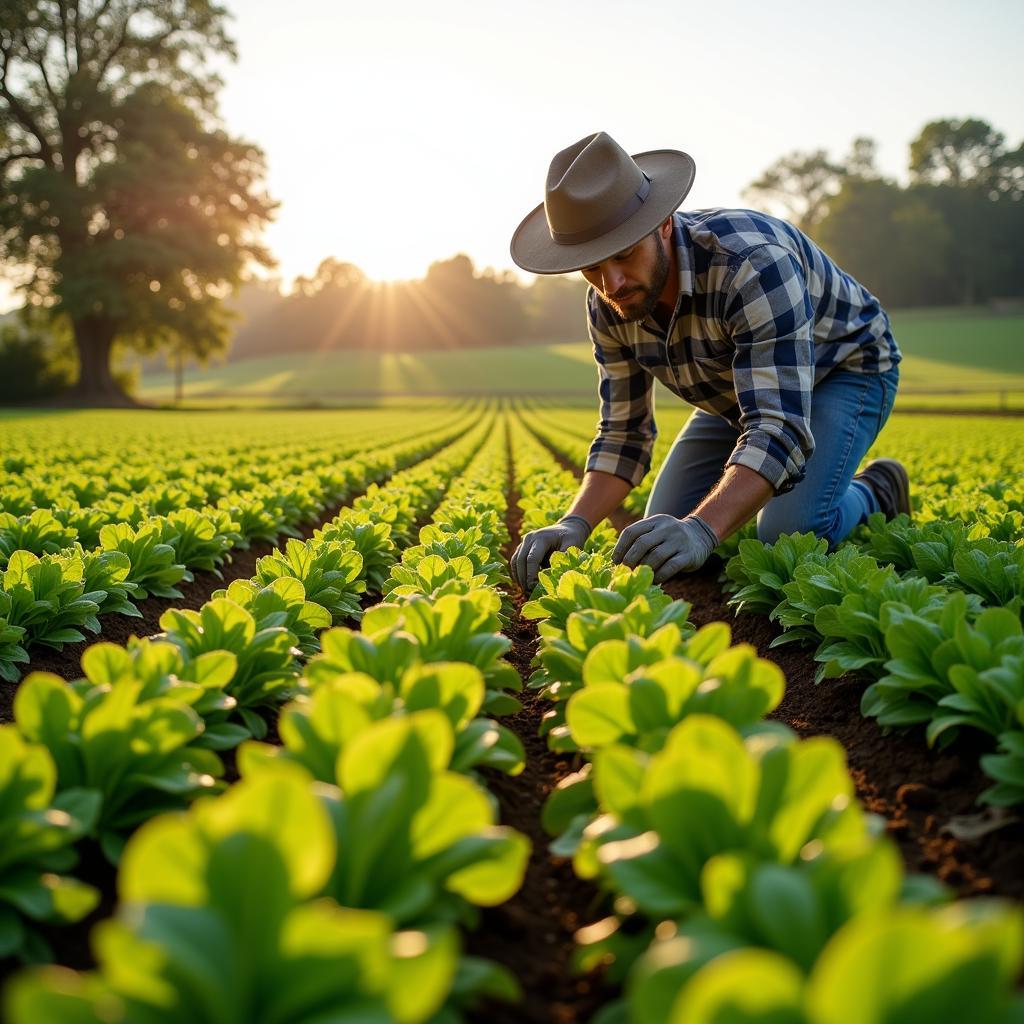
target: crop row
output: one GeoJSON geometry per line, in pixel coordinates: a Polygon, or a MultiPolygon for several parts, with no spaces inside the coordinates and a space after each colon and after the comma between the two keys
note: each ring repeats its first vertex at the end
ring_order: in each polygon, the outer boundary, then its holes
{"type": "MultiPolygon", "coordinates": [[[[1024,960],[1024,928],[1018,911],[996,901],[951,902],[937,882],[904,875],[898,852],[856,800],[841,745],[824,736],[799,741],[787,727],[764,720],[784,696],[781,671],[747,645],[731,646],[729,627],[715,622],[694,633],[682,602],[672,602],[654,582],[650,569],[611,565],[609,539],[599,537],[586,550],[555,554],[523,616],[539,619],[540,647],[530,684],[554,702],[542,726],[555,750],[578,750],[588,762],[555,790],[543,813],[555,853],[572,858],[576,872],[610,891],[614,913],[580,933],[580,966],[605,965],[612,979],[625,981],[625,997],[599,1014],[601,1024],[623,1021],[675,1024],[733,1020],[814,1024],[945,1019],[1010,1022],[1024,1007],[1012,988],[1024,960]]],[[[521,427],[512,434],[526,529],[560,515],[576,489],[576,481],[521,427]]]]}
{"type": "MultiPolygon", "coordinates": [[[[315,545],[359,559],[354,542],[332,539],[337,521],[304,545],[290,541],[288,564],[302,571],[231,587],[197,613],[177,612],[161,638],[90,648],[85,662],[119,667],[109,683],[79,686],[129,704],[139,693],[141,663],[162,646],[175,663],[152,672],[164,692],[203,689],[194,679],[266,650],[260,635],[285,633],[291,659],[319,647],[300,674],[293,671],[278,728],[283,747],[247,741],[237,751],[242,780],[186,812],[152,818],[129,838],[119,864],[120,913],[93,931],[99,971],[86,977],[54,968],[25,973],[11,985],[8,1007],[12,1020],[273,1021],[327,1019],[456,1021],[462,1007],[481,992],[514,996],[515,983],[494,965],[458,956],[457,924],[472,923],[476,906],[500,902],[519,886],[527,852],[526,839],[494,823],[495,804],[473,776],[484,765],[513,773],[522,769],[522,747],[486,713],[514,709],[518,674],[502,660],[509,642],[498,633],[504,512],[505,442],[501,421],[491,416],[442,456],[368,494],[340,517],[365,515],[376,539],[410,538],[413,524],[460,470],[466,475],[381,581],[387,600],[364,613],[361,630],[315,628],[341,614],[359,616],[343,594],[359,592],[358,582],[329,559],[314,573],[315,545]],[[257,630],[238,633],[229,625],[247,614],[257,630]],[[329,600],[309,610],[317,585],[329,600]],[[186,637],[207,645],[197,653],[186,637]],[[235,650],[214,646],[230,638],[235,650]],[[193,669],[204,657],[207,673],[193,669]]],[[[45,779],[37,777],[19,817],[45,821],[66,840],[87,826],[60,820],[67,790],[50,799],[45,779]]],[[[19,734],[21,717],[3,739],[23,745],[15,764],[56,762],[43,743],[19,734]]],[[[3,872],[51,879],[56,868],[37,850],[3,872]]],[[[106,727],[106,772],[139,781],[137,767],[116,763],[117,731],[106,727]]]]}
{"type": "MultiPolygon", "coordinates": [[[[253,540],[276,542],[280,535],[298,536],[296,526],[315,519],[326,507],[346,500],[442,447],[466,429],[464,416],[454,422],[409,436],[408,426],[395,430],[357,456],[352,446],[345,446],[346,458],[321,451],[318,466],[295,473],[287,462],[270,461],[225,479],[208,470],[218,484],[191,482],[203,505],[197,508],[181,507],[150,515],[154,507],[119,493],[109,495],[105,507],[35,508],[21,515],[5,510],[0,517],[0,679],[16,682],[34,644],[61,650],[64,644],[85,639],[83,631],[100,632],[100,617],[114,613],[139,617],[136,602],[151,596],[173,598],[182,596],[176,584],[193,580],[193,571],[217,572],[234,548],[247,548],[253,540]]],[[[16,489],[3,491],[0,501],[9,502],[16,489]]],[[[42,498],[30,487],[28,501],[42,498]]]]}
{"type": "MultiPolygon", "coordinates": [[[[994,782],[981,797],[984,802],[1007,806],[1024,801],[1024,522],[1024,489],[1009,459],[1010,451],[978,451],[977,477],[937,467],[934,452],[909,445],[902,455],[914,479],[918,521],[902,515],[888,522],[878,513],[833,553],[811,535],[785,536],[772,546],[754,540],[752,524],[718,550],[729,559],[723,579],[736,609],[767,614],[786,630],[774,643],[801,642],[814,644],[818,682],[859,670],[875,679],[863,696],[862,711],[885,727],[926,726],[927,742],[945,747],[966,731],[992,736],[997,750],[982,756],[981,767],[994,782]]],[[[581,437],[559,433],[543,413],[531,413],[527,421],[540,438],[577,466],[585,464],[587,444],[581,437]]]]}

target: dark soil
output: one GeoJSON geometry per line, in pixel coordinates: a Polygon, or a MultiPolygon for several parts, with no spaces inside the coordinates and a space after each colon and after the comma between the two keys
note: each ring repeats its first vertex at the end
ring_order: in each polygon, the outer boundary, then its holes
{"type": "Polygon", "coordinates": [[[733,616],[718,579],[722,563],[714,558],[702,571],[672,581],[664,587],[670,595],[691,602],[690,620],[697,626],[723,620],[732,626],[733,642],[748,642],[781,667],[787,680],[786,696],[771,717],[792,727],[800,736],[827,735],[835,737],[845,749],[858,797],[867,809],[884,817],[889,835],[898,843],[908,870],[935,875],[962,897],[993,894],[1018,900],[1024,898],[1024,821],[1008,824],[975,840],[957,839],[946,830],[955,817],[981,814],[976,798],[990,783],[980,770],[977,759],[984,749],[962,738],[953,749],[942,752],[929,749],[921,729],[887,732],[860,713],[859,700],[870,679],[852,674],[815,685],[813,650],[795,645],[768,648],[781,629],[765,616],[748,614],[733,616]]]}
{"type": "MultiPolygon", "coordinates": [[[[525,771],[514,779],[497,772],[487,772],[487,785],[499,800],[502,822],[529,836],[532,851],[522,888],[510,901],[484,912],[478,929],[467,938],[467,953],[496,960],[510,969],[522,986],[524,997],[520,1004],[489,1003],[470,1018],[478,1024],[576,1024],[587,1020],[615,995],[596,971],[586,975],[573,975],[570,962],[576,946],[574,935],[578,929],[607,915],[604,894],[575,875],[570,862],[547,852],[550,839],[541,826],[540,817],[545,800],[555,784],[579,767],[564,755],[552,754],[538,733],[541,717],[550,705],[534,692],[523,690],[523,711],[502,720],[522,740],[526,753],[525,771]]],[[[516,608],[505,634],[514,642],[508,657],[526,681],[538,643],[537,625],[519,616],[524,597],[515,587],[511,594],[516,608]]],[[[519,543],[522,514],[510,476],[508,524],[512,539],[505,553],[507,558],[519,543]]]]}

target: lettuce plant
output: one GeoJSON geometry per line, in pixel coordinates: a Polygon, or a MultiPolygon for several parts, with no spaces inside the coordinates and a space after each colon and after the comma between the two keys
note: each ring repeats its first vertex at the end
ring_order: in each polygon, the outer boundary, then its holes
{"type": "Polygon", "coordinates": [[[436,512],[432,523],[421,528],[419,535],[420,543],[426,544],[443,535],[471,529],[479,533],[479,543],[492,552],[497,552],[509,538],[503,515],[504,499],[502,495],[502,505],[493,505],[484,498],[481,502],[465,502],[453,505],[447,505],[436,512]]]}
{"type": "Polygon", "coordinates": [[[126,580],[136,586],[136,595],[140,600],[152,596],[179,599],[182,595],[175,585],[186,577],[186,567],[178,560],[170,539],[173,535],[167,520],[158,518],[135,527],[126,522],[110,523],[100,530],[100,544],[103,549],[122,551],[129,559],[132,568],[126,580]]]}
{"type": "Polygon", "coordinates": [[[117,862],[126,835],[144,820],[163,810],[180,807],[202,792],[218,788],[215,777],[224,772],[218,756],[193,744],[203,730],[203,721],[191,707],[171,697],[144,697],[142,680],[126,676],[110,686],[94,686],[86,680],[72,686],[50,673],[31,673],[21,685],[14,700],[15,721],[22,736],[49,749],[57,768],[57,793],[85,791],[100,802],[94,832],[109,860],[117,862]]]}
{"type": "Polygon", "coordinates": [[[228,513],[237,527],[241,539],[238,546],[247,549],[252,541],[263,541],[269,543],[275,543],[284,530],[283,516],[277,503],[273,488],[263,485],[250,489],[244,497],[237,495],[226,496],[218,499],[216,507],[228,513]]]}
{"type": "Polygon", "coordinates": [[[397,556],[397,550],[391,535],[390,523],[376,521],[367,510],[345,509],[336,520],[314,533],[314,540],[349,542],[360,555],[363,561],[363,574],[368,591],[380,594],[397,556]]]}
{"type": "Polygon", "coordinates": [[[491,550],[482,544],[480,531],[476,528],[443,534],[436,528],[426,535],[429,539],[410,547],[403,550],[400,563],[392,567],[392,581],[386,581],[382,593],[386,598],[400,585],[415,581],[417,570],[424,575],[437,575],[437,568],[428,572],[420,568],[425,561],[440,565],[455,563],[466,566],[459,574],[480,581],[474,585],[496,587],[508,580],[502,562],[493,558],[491,550]]]}
{"type": "Polygon", "coordinates": [[[100,545],[99,537],[102,527],[111,521],[111,513],[92,505],[83,507],[76,504],[69,508],[53,507],[54,515],[69,532],[73,530],[78,543],[87,550],[95,549],[100,545]]]}
{"type": "Polygon", "coordinates": [[[797,566],[825,564],[828,542],[819,539],[812,533],[781,535],[775,544],[765,544],[755,539],[741,540],[738,544],[738,552],[726,564],[724,590],[732,595],[728,603],[736,608],[737,613],[746,611],[770,615],[785,598],[783,587],[794,579],[797,566]]]}
{"type": "Polygon", "coordinates": [[[77,532],[60,521],[49,508],[38,508],[26,515],[17,516],[5,511],[0,511],[0,568],[5,567],[11,556],[16,550],[24,550],[37,555],[57,553],[70,546],[77,539],[77,532]]]}
{"type": "MultiPolygon", "coordinates": [[[[995,783],[983,792],[980,798],[983,802],[998,806],[1009,806],[1024,803],[1024,702],[1018,702],[1017,707],[1017,725],[1000,734],[997,752],[981,756],[981,768],[995,783]]],[[[1024,665],[1019,658],[1016,666],[1018,682],[1024,673],[1024,665]]]]}
{"type": "Polygon", "coordinates": [[[19,666],[29,662],[29,656],[23,644],[26,631],[24,626],[11,623],[10,619],[12,604],[11,596],[0,587],[0,679],[9,682],[17,682],[21,674],[19,666]]]}
{"type": "Polygon", "coordinates": [[[27,962],[50,960],[51,949],[33,924],[73,923],[94,909],[99,897],[95,889],[65,874],[78,862],[72,845],[93,828],[99,808],[99,794],[82,791],[68,791],[54,799],[58,771],[46,746],[25,742],[13,724],[0,726],[0,827],[5,838],[0,847],[0,957],[14,957],[27,962]]]}
{"type": "Polygon", "coordinates": [[[74,552],[83,563],[83,588],[86,594],[94,595],[98,607],[97,616],[116,613],[131,617],[141,617],[141,613],[131,599],[139,588],[128,580],[131,570],[131,564],[127,555],[120,551],[97,550],[87,551],[76,545],[74,552]]]}
{"type": "Polygon", "coordinates": [[[464,556],[445,558],[434,554],[420,559],[415,565],[397,564],[392,567],[390,576],[383,586],[383,596],[393,602],[419,595],[434,600],[450,594],[469,594],[488,586],[487,578],[483,573],[478,574],[471,558],[464,556]]]}
{"type": "Polygon", "coordinates": [[[85,568],[82,558],[74,554],[37,556],[25,551],[16,551],[11,557],[3,574],[3,589],[11,601],[6,616],[9,625],[24,628],[24,644],[35,643],[61,650],[65,643],[85,640],[82,628],[99,633],[100,626],[96,616],[105,593],[85,593],[85,568]]]}
{"type": "MultiPolygon", "coordinates": [[[[454,749],[454,734],[443,711],[426,710],[373,723],[347,743],[336,763],[338,790],[324,794],[337,836],[337,859],[326,891],[345,906],[385,911],[399,923],[424,926],[472,919],[471,906],[493,906],[505,901],[520,887],[529,851],[528,839],[513,830],[495,823],[496,807],[485,791],[469,778],[446,769],[454,749]]],[[[243,772],[249,762],[243,757],[243,772]]]]}
{"type": "Polygon", "coordinates": [[[730,944],[721,937],[684,931],[656,945],[630,981],[629,1019],[652,1024],[704,1024],[741,1020],[747,1024],[909,1024],[935,1020],[968,1020],[982,1024],[1013,1024],[1024,1011],[1024,999],[1013,987],[1022,965],[1022,924],[1019,912],[994,902],[973,901],[937,909],[913,906],[894,908],[887,913],[864,913],[853,918],[832,937],[807,975],[782,953],[730,944]]]}
{"type": "Polygon", "coordinates": [[[751,645],[730,646],[730,630],[723,622],[706,626],[678,647],[673,655],[652,663],[645,661],[651,650],[638,639],[604,641],[591,650],[583,664],[582,687],[570,697],[566,710],[566,725],[576,746],[592,751],[616,742],[651,752],[659,750],[671,729],[686,716],[697,713],[714,715],[739,730],[755,725],[777,706],[784,692],[784,678],[775,663],[759,658],[751,645]]]}
{"type": "Polygon", "coordinates": [[[127,679],[140,682],[139,701],[166,696],[192,708],[203,720],[203,731],[193,742],[194,746],[215,750],[231,749],[250,736],[249,729],[230,720],[236,706],[236,700],[226,692],[237,670],[238,658],[225,650],[211,650],[193,657],[171,642],[131,637],[125,647],[109,643],[92,644],[84,653],[81,660],[86,681],[96,687],[112,687],[127,679]]]}
{"type": "Polygon", "coordinates": [[[731,726],[709,715],[691,715],[672,729],[661,752],[651,755],[616,744],[595,753],[593,787],[603,814],[586,827],[573,861],[581,877],[601,877],[651,918],[677,917],[701,909],[703,868],[714,855],[744,849],[756,863],[793,864],[805,849],[839,850],[864,843],[869,822],[853,798],[853,787],[839,743],[821,736],[799,742],[779,732],[754,735],[745,741],[731,726]]]}
{"type": "Polygon", "coordinates": [[[6,1010],[12,1024],[76,1024],[100,1020],[111,1024],[278,1024],[283,1021],[344,1020],[373,1024],[425,1022],[440,1009],[452,985],[457,959],[457,939],[450,928],[396,931],[393,920],[383,913],[340,907],[334,900],[320,898],[336,867],[337,845],[327,802],[316,794],[304,772],[294,766],[278,765],[243,780],[218,799],[201,801],[186,815],[165,815],[146,824],[128,844],[119,876],[119,916],[96,927],[92,939],[100,970],[86,976],[48,969],[27,972],[16,978],[7,991],[6,1010]]]}
{"type": "Polygon", "coordinates": [[[657,637],[656,646],[662,657],[670,656],[684,637],[694,630],[688,619],[689,605],[684,602],[668,602],[657,611],[645,597],[639,596],[619,612],[612,612],[593,609],[572,613],[567,620],[564,636],[546,638],[536,659],[540,666],[529,679],[530,688],[544,689],[546,697],[564,703],[582,684],[584,663],[591,650],[605,640],[650,639],[657,637]]]}
{"type": "Polygon", "coordinates": [[[447,595],[432,601],[422,597],[412,597],[399,604],[385,602],[366,611],[361,629],[366,639],[375,644],[385,637],[403,633],[418,646],[419,659],[425,662],[460,661],[476,666],[482,673],[488,690],[483,707],[485,713],[502,715],[520,710],[519,702],[510,695],[523,687],[517,670],[502,658],[512,645],[500,631],[500,598],[493,590],[481,589],[465,595],[447,595]]]}
{"type": "Polygon", "coordinates": [[[954,573],[947,577],[946,582],[970,593],[980,595],[986,605],[1007,607],[1019,616],[1024,614],[1024,545],[1000,542],[986,538],[964,547],[953,556],[954,573]]]}
{"type": "Polygon", "coordinates": [[[261,747],[261,754],[296,760],[321,781],[335,782],[337,760],[344,750],[371,722],[423,710],[439,710],[446,716],[454,734],[452,756],[446,767],[462,773],[484,766],[516,775],[524,769],[525,756],[521,742],[507,727],[479,715],[486,693],[483,676],[476,667],[462,663],[417,664],[405,670],[396,684],[379,681],[363,673],[320,674],[311,694],[298,697],[283,709],[277,726],[284,747],[261,747]]]}
{"type": "Polygon", "coordinates": [[[288,541],[285,549],[260,558],[257,563],[255,581],[263,586],[283,576],[297,579],[304,587],[306,600],[317,603],[327,610],[335,623],[348,619],[358,620],[362,614],[359,597],[366,589],[366,581],[361,577],[362,559],[358,552],[347,543],[332,541],[320,544],[293,540],[288,541]]]}
{"type": "Polygon", "coordinates": [[[954,554],[967,540],[967,526],[958,520],[940,520],[915,524],[908,515],[902,514],[887,522],[881,512],[869,516],[865,550],[881,563],[891,564],[899,573],[912,572],[921,574],[932,583],[941,583],[946,574],[952,571],[954,554]]]}
{"type": "MultiPolygon", "coordinates": [[[[610,563],[604,556],[590,555],[590,565],[580,560],[580,567],[571,568],[560,559],[557,569],[542,571],[539,578],[542,595],[524,604],[522,613],[525,618],[540,619],[539,631],[542,637],[557,637],[564,633],[569,615],[586,610],[615,613],[623,611],[638,598],[643,597],[652,611],[657,614],[674,602],[654,581],[654,572],[649,566],[643,565],[634,568],[610,563]]],[[[688,610],[690,606],[684,602],[675,602],[688,610]]]]}
{"type": "Polygon", "coordinates": [[[1024,697],[1011,669],[1002,670],[1005,659],[1024,655],[1024,630],[1018,617],[1007,609],[989,609],[972,616],[967,596],[954,592],[943,605],[918,613],[900,605],[888,611],[885,644],[889,659],[885,664],[886,674],[865,691],[861,706],[864,714],[878,719],[883,726],[900,726],[928,723],[928,742],[950,743],[961,727],[972,727],[997,735],[1014,723],[1017,701],[1024,697]]]}
{"type": "Polygon", "coordinates": [[[169,525],[174,534],[173,544],[177,561],[186,566],[189,571],[185,578],[191,580],[193,571],[205,571],[220,576],[219,567],[230,558],[229,552],[241,538],[238,524],[233,521],[229,512],[221,508],[208,508],[201,511],[187,508],[171,512],[167,517],[169,525]]]}
{"type": "Polygon", "coordinates": [[[159,621],[166,639],[178,646],[192,659],[208,651],[228,651],[236,657],[236,669],[227,690],[237,703],[238,712],[250,734],[257,738],[266,736],[267,725],[256,709],[262,707],[276,707],[295,693],[298,672],[296,636],[283,626],[271,625],[259,626],[251,612],[227,597],[207,601],[200,610],[167,609],[159,621]]]}
{"type": "Polygon", "coordinates": [[[294,634],[296,645],[303,654],[310,655],[320,650],[319,633],[331,626],[331,614],[321,605],[306,599],[304,588],[300,580],[282,575],[263,587],[253,580],[235,580],[225,589],[214,591],[212,599],[227,598],[248,611],[253,617],[257,631],[267,628],[282,627],[294,634]]]}

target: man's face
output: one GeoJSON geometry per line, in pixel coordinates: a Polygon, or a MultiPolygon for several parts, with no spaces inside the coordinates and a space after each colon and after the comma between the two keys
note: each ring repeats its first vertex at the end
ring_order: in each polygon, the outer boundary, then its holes
{"type": "Polygon", "coordinates": [[[640,321],[652,313],[666,284],[670,268],[670,261],[659,228],[633,246],[594,266],[583,269],[582,274],[616,313],[628,322],[640,321]]]}

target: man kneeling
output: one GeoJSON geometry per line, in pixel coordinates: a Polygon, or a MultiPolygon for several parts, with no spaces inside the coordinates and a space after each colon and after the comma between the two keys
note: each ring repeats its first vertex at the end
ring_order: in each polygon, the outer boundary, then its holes
{"type": "Polygon", "coordinates": [[[511,560],[512,576],[529,592],[550,552],[584,544],[594,525],[609,515],[648,471],[656,432],[652,397],[655,378],[696,408],[661,467],[642,520],[623,530],[612,556],[617,563],[652,566],[657,582],[700,567],[720,542],[756,515],[758,538],[770,543],[783,533],[811,531],[834,546],[875,511],[890,517],[910,510],[908,476],[901,462],[878,458],[855,476],[856,469],[887,419],[895,400],[901,356],[879,301],[791,223],[747,209],[713,209],[684,212],[677,209],[693,184],[695,163],[681,151],[659,150],[629,156],[607,133],[596,133],[561,152],[551,161],[543,203],[526,216],[513,236],[510,254],[519,267],[539,275],[581,271],[587,282],[588,330],[599,372],[600,421],[580,490],[560,523],[527,534],[511,560]]]}

